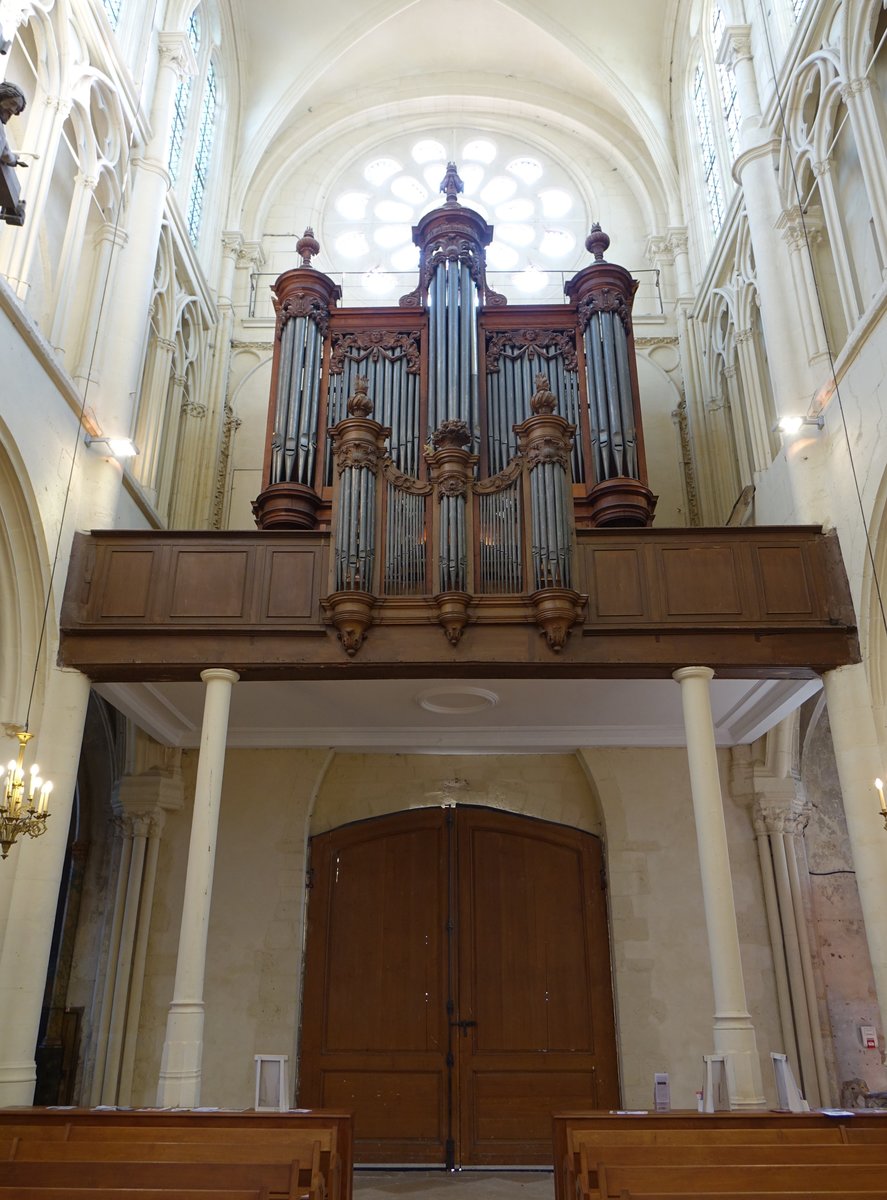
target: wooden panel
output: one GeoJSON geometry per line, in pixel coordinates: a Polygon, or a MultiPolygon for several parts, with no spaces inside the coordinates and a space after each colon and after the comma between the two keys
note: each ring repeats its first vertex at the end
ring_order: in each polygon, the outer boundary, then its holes
{"type": "MultiPolygon", "coordinates": [[[[546,1072],[490,1071],[477,1075],[471,1103],[473,1121],[472,1136],[476,1144],[496,1144],[505,1162],[522,1150],[528,1140],[544,1148],[538,1164],[551,1165],[551,1114],[566,1102],[596,1106],[596,1082],[593,1072],[563,1070],[546,1072]]],[[[526,1162],[523,1157],[515,1161],[526,1162]]]]}
{"type": "Polygon", "coordinates": [[[193,550],[180,549],[175,553],[172,568],[172,593],[170,603],[170,615],[177,619],[200,618],[238,618],[244,615],[247,575],[247,551],[215,551],[201,548],[193,550]]]}
{"type": "Polygon", "coordinates": [[[99,596],[98,615],[105,618],[142,618],[147,617],[151,577],[156,557],[156,551],[150,548],[145,550],[121,549],[114,550],[106,556],[104,581],[99,596]]]}
{"type": "Polygon", "coordinates": [[[806,678],[859,659],[855,620],[836,535],[808,527],[658,530],[654,529],[579,531],[576,577],[590,595],[585,627],[575,627],[562,652],[555,656],[537,633],[527,596],[477,596],[472,600],[467,631],[455,655],[440,626],[433,596],[379,599],[370,632],[357,654],[349,659],[320,606],[328,584],[329,535],[322,533],[204,533],[121,531],[76,535],[62,613],[61,662],[101,681],[196,679],[208,660],[227,665],[246,679],[368,678],[400,673],[437,678],[493,675],[668,678],[676,667],[701,660],[723,675],[806,678]],[[140,568],[130,575],[121,563],[136,554],[137,558],[140,568]]]}
{"type": "MultiPolygon", "coordinates": [[[[369,1144],[375,1142],[393,1156],[401,1152],[396,1143],[427,1143],[431,1154],[439,1147],[441,1124],[445,1120],[443,1087],[444,1077],[440,1071],[323,1071],[321,1087],[325,1105],[346,1106],[353,1111],[359,1132],[357,1145],[358,1160],[369,1144]]],[[[414,1146],[407,1151],[409,1161],[416,1161],[414,1146]]]]}
{"type": "Polygon", "coordinates": [[[447,1134],[446,1090],[448,1035],[447,1011],[448,837],[443,810],[436,808],[362,822],[312,839],[311,860],[314,882],[309,906],[299,1105],[335,1105],[353,1109],[355,1116],[355,1159],[360,1162],[445,1163],[447,1134]]]}
{"type": "Polygon", "coordinates": [[[743,607],[736,555],[730,547],[709,546],[704,548],[688,547],[663,548],[659,554],[664,592],[665,612],[668,617],[711,616],[731,617],[742,615],[743,607]]]}
{"type": "Polygon", "coordinates": [[[314,569],[316,556],[314,551],[271,550],[268,555],[266,595],[264,614],[268,619],[283,619],[294,620],[311,618],[314,609],[315,587],[314,569]]]}
{"type": "Polygon", "coordinates": [[[757,549],[756,558],[759,567],[764,607],[768,615],[785,615],[790,614],[810,617],[814,616],[814,599],[807,571],[806,557],[801,547],[796,545],[764,546],[757,549]]]}
{"type": "Polygon", "coordinates": [[[605,549],[593,551],[590,557],[593,582],[589,583],[590,598],[598,617],[641,617],[645,612],[643,573],[641,558],[636,549],[605,549]]]}
{"type": "Polygon", "coordinates": [[[465,1165],[542,1164],[551,1162],[549,1113],[572,1103],[619,1105],[608,934],[601,874],[600,842],[578,831],[490,810],[457,809],[459,873],[459,1019],[477,1022],[457,1039],[459,1070],[461,1161],[465,1165]]]}

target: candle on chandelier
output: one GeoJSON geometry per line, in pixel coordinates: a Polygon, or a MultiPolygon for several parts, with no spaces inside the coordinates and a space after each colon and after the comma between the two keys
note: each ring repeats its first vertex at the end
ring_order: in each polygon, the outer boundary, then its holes
{"type": "Polygon", "coordinates": [[[887,815],[887,801],[885,801],[884,787],[883,782],[880,778],[876,778],[874,783],[879,795],[881,813],[887,815]]]}

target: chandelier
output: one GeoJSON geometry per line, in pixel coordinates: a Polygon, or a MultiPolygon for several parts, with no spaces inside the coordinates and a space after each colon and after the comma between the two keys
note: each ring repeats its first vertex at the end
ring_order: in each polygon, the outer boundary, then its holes
{"type": "Polygon", "coordinates": [[[5,860],[11,847],[22,834],[35,838],[45,833],[48,816],[48,803],[53,784],[39,778],[39,768],[35,763],[26,774],[24,766],[24,758],[27,745],[34,735],[26,730],[20,730],[16,733],[19,743],[18,757],[7,764],[0,801],[0,854],[5,860]]]}

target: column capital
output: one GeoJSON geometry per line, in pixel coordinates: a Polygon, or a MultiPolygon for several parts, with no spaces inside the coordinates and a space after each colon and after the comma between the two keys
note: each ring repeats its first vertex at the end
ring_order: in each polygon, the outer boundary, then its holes
{"type": "Polygon", "coordinates": [[[197,74],[198,68],[197,62],[187,34],[183,31],[165,31],[158,34],[158,52],[160,65],[170,67],[175,70],[180,79],[197,74]]]}
{"type": "Polygon", "coordinates": [[[199,675],[204,684],[216,679],[228,681],[232,685],[240,680],[240,674],[228,668],[209,668],[204,670],[199,675]]]}
{"type": "MultiPolygon", "coordinates": [[[[756,834],[786,834],[797,835],[803,833],[810,819],[811,806],[808,800],[797,795],[792,787],[791,793],[778,796],[771,794],[756,796],[752,817],[756,834]]],[[[783,781],[786,790],[791,781],[783,781]]]]}
{"type": "Polygon", "coordinates": [[[692,678],[702,679],[709,681],[713,678],[715,673],[712,668],[705,666],[688,666],[679,669],[673,672],[672,678],[681,683],[692,678]]]}
{"type": "Polygon", "coordinates": [[[222,232],[221,238],[222,250],[223,256],[227,258],[238,259],[244,246],[244,242],[243,235],[238,231],[229,231],[222,232]]]}
{"type": "Polygon", "coordinates": [[[684,254],[688,252],[689,248],[689,234],[686,226],[670,226],[667,230],[668,245],[673,255],[684,254]]]}
{"type": "Polygon", "coordinates": [[[258,273],[265,264],[264,255],[260,241],[242,241],[236,259],[237,269],[247,269],[258,273]]]}
{"type": "Polygon", "coordinates": [[[752,59],[751,26],[747,24],[728,25],[724,29],[721,41],[717,51],[716,60],[718,64],[734,70],[739,61],[752,59]]]}

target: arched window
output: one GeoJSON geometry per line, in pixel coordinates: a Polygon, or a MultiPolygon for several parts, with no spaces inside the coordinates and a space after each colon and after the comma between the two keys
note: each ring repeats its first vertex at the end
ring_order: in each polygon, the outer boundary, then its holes
{"type": "Polygon", "coordinates": [[[696,151],[700,156],[707,208],[713,232],[717,234],[723,221],[726,209],[725,183],[729,183],[731,176],[730,168],[739,150],[739,134],[741,115],[734,73],[731,68],[717,60],[726,25],[721,6],[714,0],[710,7],[706,33],[703,25],[699,55],[692,79],[692,99],[696,129],[696,151]]]}
{"type": "Polygon", "coordinates": [[[116,31],[120,20],[122,5],[122,0],[101,0],[112,29],[116,31]]]}
{"type": "Polygon", "coordinates": [[[714,233],[718,232],[722,223],[725,209],[721,175],[716,152],[704,67],[700,59],[694,74],[693,91],[693,102],[699,136],[699,149],[712,229],[714,233]]]}
{"type": "Polygon", "coordinates": [[[726,24],[721,6],[715,1],[712,6],[711,19],[711,45],[715,62],[715,69],[724,124],[731,160],[736,157],[739,147],[739,128],[741,121],[741,114],[733,69],[716,60],[718,55],[726,24]]]}
{"type": "Polygon", "coordinates": [[[219,110],[219,89],[215,58],[216,47],[210,34],[209,22],[202,17],[203,6],[198,6],[191,15],[188,27],[188,37],[197,65],[197,74],[181,79],[176,93],[168,163],[170,175],[184,213],[191,241],[196,246],[199,240],[214,143],[215,125],[219,110]]]}
{"type": "Polygon", "coordinates": [[[192,242],[197,242],[200,229],[214,137],[217,100],[217,84],[214,64],[210,62],[203,94],[197,140],[197,146],[188,207],[188,227],[192,242]]]}

